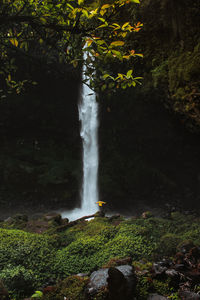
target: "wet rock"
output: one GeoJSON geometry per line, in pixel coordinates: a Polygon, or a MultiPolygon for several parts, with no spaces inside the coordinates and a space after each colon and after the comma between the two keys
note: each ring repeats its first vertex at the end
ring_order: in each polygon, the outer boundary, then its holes
{"type": "Polygon", "coordinates": [[[132,266],[128,265],[123,265],[121,266],[113,267],[108,269],[108,268],[101,269],[92,273],[90,277],[90,281],[87,288],[87,291],[89,295],[93,295],[97,293],[101,289],[108,286],[111,290],[109,293],[110,297],[113,295],[115,289],[116,283],[117,281],[119,286],[117,288],[118,292],[120,289],[120,291],[124,290],[124,286],[126,282],[126,294],[124,294],[122,300],[125,299],[125,295],[130,295],[133,291],[135,287],[136,283],[136,279],[132,266]],[[120,277],[121,279],[121,284],[120,281],[120,277]]]}
{"type": "Polygon", "coordinates": [[[157,294],[150,294],[147,299],[148,300],[166,300],[169,299],[161,295],[157,294]]]}
{"type": "Polygon", "coordinates": [[[179,295],[182,300],[198,300],[200,299],[200,295],[193,292],[187,291],[182,291],[178,293],[180,294],[179,295]]]}

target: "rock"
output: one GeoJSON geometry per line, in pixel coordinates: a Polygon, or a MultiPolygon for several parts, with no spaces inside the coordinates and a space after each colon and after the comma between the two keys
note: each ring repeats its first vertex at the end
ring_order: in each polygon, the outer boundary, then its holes
{"type": "Polygon", "coordinates": [[[154,276],[155,276],[157,277],[162,275],[166,273],[164,272],[168,269],[164,264],[163,266],[162,262],[157,262],[159,263],[153,263],[152,270],[154,274],[154,276]]]}
{"type": "Polygon", "coordinates": [[[13,216],[13,219],[18,222],[18,221],[22,222],[20,221],[24,222],[28,222],[28,216],[23,214],[15,214],[17,215],[13,216]]]}
{"type": "Polygon", "coordinates": [[[8,292],[4,286],[1,280],[0,283],[0,299],[3,300],[10,300],[10,298],[8,292]]]}
{"type": "Polygon", "coordinates": [[[8,217],[8,218],[3,221],[7,223],[9,224],[11,224],[15,221],[14,220],[12,217],[8,217]]]}
{"type": "Polygon", "coordinates": [[[128,295],[132,295],[133,292],[136,284],[136,278],[133,269],[133,267],[129,265],[122,265],[120,266],[114,267],[101,269],[97,271],[95,271],[91,274],[89,283],[87,289],[88,294],[92,296],[93,295],[97,293],[101,288],[109,286],[107,287],[111,289],[109,292],[110,298],[115,292],[113,291],[117,288],[114,288],[116,286],[116,282],[118,282],[117,289],[119,291],[120,289],[120,291],[124,290],[124,286],[126,282],[126,292],[121,299],[127,299],[124,297],[128,297],[128,295]],[[121,278],[121,281],[118,279],[121,278]]]}
{"type": "Polygon", "coordinates": [[[108,268],[104,268],[106,269],[101,269],[93,272],[90,276],[90,281],[88,285],[88,294],[91,295],[95,294],[96,293],[103,287],[107,285],[108,272],[108,268]]]}
{"type": "Polygon", "coordinates": [[[187,291],[181,291],[180,290],[179,295],[181,299],[182,300],[198,300],[200,299],[200,295],[193,292],[187,291]]]}
{"type": "Polygon", "coordinates": [[[178,271],[184,271],[186,268],[184,264],[175,264],[174,267],[175,270],[178,271]]]}
{"type": "Polygon", "coordinates": [[[49,213],[45,215],[44,216],[44,220],[47,221],[53,221],[58,224],[61,225],[62,219],[61,215],[57,213],[49,213]]]}
{"type": "Polygon", "coordinates": [[[79,273],[77,274],[76,275],[76,276],[81,277],[85,277],[89,276],[89,273],[79,273]]]}
{"type": "Polygon", "coordinates": [[[151,218],[153,216],[151,212],[150,211],[146,211],[142,213],[142,218],[144,219],[151,218]]]}
{"type": "Polygon", "coordinates": [[[179,277],[179,273],[174,269],[169,269],[165,271],[165,274],[170,277],[176,279],[180,278],[179,277]]]}
{"type": "Polygon", "coordinates": [[[120,214],[116,214],[108,218],[108,221],[113,222],[111,221],[116,220],[120,218],[121,217],[120,214]]]}
{"type": "Polygon", "coordinates": [[[147,299],[148,300],[166,300],[169,299],[161,295],[157,294],[150,294],[147,299]]]}
{"type": "Polygon", "coordinates": [[[112,267],[108,269],[108,276],[107,280],[108,284],[108,299],[111,300],[120,300],[127,299],[127,281],[124,276],[123,273],[116,268],[114,267],[112,267]]]}

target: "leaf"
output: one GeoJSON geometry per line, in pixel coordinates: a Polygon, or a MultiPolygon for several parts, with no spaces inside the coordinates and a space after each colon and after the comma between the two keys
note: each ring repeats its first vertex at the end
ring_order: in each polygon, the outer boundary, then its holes
{"type": "Polygon", "coordinates": [[[10,39],[10,41],[16,48],[18,46],[18,42],[17,39],[10,39]]]}
{"type": "Polygon", "coordinates": [[[143,58],[144,57],[143,54],[135,54],[135,56],[138,56],[143,58]]]}
{"type": "Polygon", "coordinates": [[[88,18],[89,17],[88,12],[87,10],[83,9],[82,11],[83,15],[87,17],[88,18]]]}
{"type": "Polygon", "coordinates": [[[122,27],[122,29],[123,31],[128,24],[129,26],[129,22],[126,22],[122,27]]]}
{"type": "Polygon", "coordinates": [[[93,40],[91,39],[87,39],[86,43],[87,41],[87,46],[89,47],[93,42],[93,40]]]}
{"type": "Polygon", "coordinates": [[[128,80],[131,76],[133,72],[133,70],[129,70],[127,73],[126,77],[127,77],[128,80]]]}
{"type": "Polygon", "coordinates": [[[114,46],[122,46],[126,43],[122,41],[114,41],[116,42],[112,42],[110,45],[111,47],[114,46]]]}
{"type": "Polygon", "coordinates": [[[103,77],[105,79],[109,77],[111,75],[107,74],[104,74],[103,77]]]}
{"type": "Polygon", "coordinates": [[[141,0],[131,0],[131,2],[136,3],[138,3],[139,5],[140,1],[141,0]]]}
{"type": "Polygon", "coordinates": [[[100,17],[98,19],[103,22],[105,22],[105,19],[100,17]]]}
{"type": "Polygon", "coordinates": [[[105,4],[100,8],[103,10],[107,9],[108,8],[112,6],[109,4],[105,4]]]}
{"type": "Polygon", "coordinates": [[[84,1],[85,0],[78,0],[78,5],[81,5],[84,1]]]}
{"type": "Polygon", "coordinates": [[[33,298],[42,298],[43,294],[41,291],[37,291],[30,297],[33,298]]]}

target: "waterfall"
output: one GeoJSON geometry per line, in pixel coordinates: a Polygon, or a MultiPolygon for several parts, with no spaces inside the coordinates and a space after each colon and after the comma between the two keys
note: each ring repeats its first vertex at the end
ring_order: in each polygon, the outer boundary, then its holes
{"type": "MultiPolygon", "coordinates": [[[[98,151],[98,104],[96,101],[96,97],[95,92],[90,89],[87,84],[88,79],[85,74],[86,68],[87,68],[84,64],[82,75],[82,81],[87,83],[82,85],[82,91],[80,99],[78,106],[79,115],[79,119],[81,123],[80,135],[82,139],[83,147],[83,152],[82,156],[83,162],[83,175],[81,195],[81,207],[77,208],[72,211],[63,213],[62,216],[69,218],[71,221],[80,217],[92,214],[98,211],[98,206],[96,203],[98,200],[98,164],[99,162],[98,151]]],[[[84,53],[84,61],[86,61],[87,53],[84,53]]]]}

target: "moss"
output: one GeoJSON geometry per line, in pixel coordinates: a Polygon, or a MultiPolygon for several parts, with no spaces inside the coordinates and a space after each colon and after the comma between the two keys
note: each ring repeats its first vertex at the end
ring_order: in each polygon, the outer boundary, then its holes
{"type": "Polygon", "coordinates": [[[180,243],[181,239],[182,238],[177,235],[172,233],[168,233],[164,235],[163,235],[160,240],[160,244],[158,248],[161,254],[168,256],[170,256],[176,253],[176,248],[179,243],[180,243]]]}
{"type": "Polygon", "coordinates": [[[169,282],[168,280],[164,281],[156,280],[154,278],[153,283],[153,285],[155,292],[161,295],[166,296],[167,296],[171,294],[173,290],[169,287],[169,282]]]}
{"type": "Polygon", "coordinates": [[[63,300],[65,296],[67,298],[65,299],[76,300],[82,300],[86,299],[86,296],[85,289],[88,282],[88,278],[83,278],[76,276],[69,276],[69,277],[65,279],[56,285],[55,289],[52,291],[43,296],[42,299],[47,300],[63,300]]]}
{"type": "Polygon", "coordinates": [[[142,300],[147,299],[148,295],[153,291],[153,286],[152,279],[150,277],[146,276],[138,276],[138,279],[136,289],[136,297],[138,300],[142,300]]]}
{"type": "Polygon", "coordinates": [[[0,237],[1,235],[0,244],[0,278],[4,279],[7,289],[12,292],[18,291],[16,297],[22,293],[26,296],[27,294],[27,289],[32,290],[36,286],[41,284],[47,281],[51,278],[55,278],[52,268],[54,260],[55,254],[55,250],[56,244],[54,240],[49,237],[25,232],[18,230],[14,230],[0,229],[0,237]],[[28,281],[30,285],[27,287],[28,281]]]}

